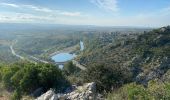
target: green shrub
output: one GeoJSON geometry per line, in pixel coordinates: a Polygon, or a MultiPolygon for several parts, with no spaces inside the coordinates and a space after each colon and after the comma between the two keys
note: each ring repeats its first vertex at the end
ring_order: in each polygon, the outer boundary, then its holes
{"type": "Polygon", "coordinates": [[[88,82],[92,82],[90,81],[96,82],[98,91],[102,92],[102,91],[106,90],[107,91],[111,90],[111,88],[116,88],[120,86],[125,83],[129,82],[131,79],[131,75],[129,71],[129,73],[125,72],[128,70],[124,70],[119,67],[108,67],[101,65],[93,65],[87,69],[84,73],[84,80],[88,82]]]}
{"type": "Polygon", "coordinates": [[[169,100],[170,98],[170,83],[164,83],[160,81],[153,80],[149,82],[148,87],[149,88],[147,88],[151,96],[152,95],[155,99],[159,100],[163,99],[161,100],[169,100]]]}
{"type": "Polygon", "coordinates": [[[131,84],[126,87],[127,91],[128,97],[129,100],[150,100],[151,99],[148,93],[144,87],[141,85],[131,84]]]}
{"type": "Polygon", "coordinates": [[[114,93],[109,93],[107,96],[107,100],[153,100],[152,96],[150,96],[148,91],[141,85],[137,85],[134,83],[129,84],[125,85],[116,91],[112,92],[114,93]]]}
{"type": "Polygon", "coordinates": [[[73,65],[72,61],[68,62],[67,62],[64,66],[63,70],[66,75],[70,75],[73,74],[71,75],[75,74],[80,71],[80,69],[74,65],[73,65]]]}
{"type": "Polygon", "coordinates": [[[1,72],[3,84],[4,84],[5,88],[15,91],[14,94],[14,98],[16,98],[20,95],[18,95],[18,90],[20,93],[21,94],[29,94],[36,90],[36,89],[41,88],[45,91],[51,88],[55,88],[56,90],[61,91],[69,84],[63,76],[61,70],[57,67],[53,65],[49,64],[38,64],[27,63],[23,64],[14,64],[8,67],[2,67],[0,72],[1,72]]]}
{"type": "Polygon", "coordinates": [[[65,75],[67,79],[71,84],[75,84],[82,85],[83,81],[81,75],[81,70],[72,63],[72,61],[67,62],[64,66],[63,71],[64,76],[65,75]]]}
{"type": "Polygon", "coordinates": [[[170,83],[164,83],[160,81],[155,80],[151,80],[153,81],[150,81],[147,88],[143,87],[142,85],[138,85],[135,83],[133,83],[125,85],[119,89],[113,92],[108,94],[107,96],[107,100],[170,100],[170,83]]]}
{"type": "Polygon", "coordinates": [[[19,69],[20,68],[13,66],[15,67],[11,67],[7,66],[2,68],[1,67],[1,72],[2,80],[4,87],[8,89],[13,89],[14,88],[13,85],[13,81],[12,83],[11,78],[19,69]]]}
{"type": "Polygon", "coordinates": [[[21,97],[21,91],[17,89],[17,90],[14,91],[12,95],[11,100],[21,100],[22,95],[21,97]]]}

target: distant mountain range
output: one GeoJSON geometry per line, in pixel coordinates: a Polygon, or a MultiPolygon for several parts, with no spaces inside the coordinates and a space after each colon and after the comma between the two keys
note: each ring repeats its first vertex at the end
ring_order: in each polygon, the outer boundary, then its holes
{"type": "Polygon", "coordinates": [[[133,26],[103,26],[87,25],[72,25],[56,24],[48,24],[32,23],[0,23],[0,30],[22,30],[37,29],[53,29],[57,28],[61,29],[59,28],[72,29],[152,29],[151,27],[147,27],[133,26]]]}

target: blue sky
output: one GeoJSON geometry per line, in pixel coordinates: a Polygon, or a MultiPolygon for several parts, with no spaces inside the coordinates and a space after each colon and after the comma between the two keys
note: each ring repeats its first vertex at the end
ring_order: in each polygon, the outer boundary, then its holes
{"type": "Polygon", "coordinates": [[[5,22],[18,23],[38,23],[59,24],[84,25],[90,25],[111,26],[139,26],[154,27],[158,27],[168,25],[170,24],[170,0],[0,0],[0,21],[1,23],[5,22]]]}

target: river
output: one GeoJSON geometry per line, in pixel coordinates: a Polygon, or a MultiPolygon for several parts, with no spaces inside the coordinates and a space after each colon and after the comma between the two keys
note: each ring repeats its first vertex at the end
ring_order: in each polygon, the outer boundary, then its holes
{"type": "MultiPolygon", "coordinates": [[[[71,54],[67,52],[62,52],[64,53],[59,53],[51,57],[51,59],[55,61],[55,62],[59,64],[59,68],[62,69],[63,67],[63,65],[59,63],[64,63],[71,60],[75,58],[77,56],[75,54],[71,54]]],[[[80,51],[83,51],[84,49],[84,45],[83,41],[80,41],[80,51]]]]}

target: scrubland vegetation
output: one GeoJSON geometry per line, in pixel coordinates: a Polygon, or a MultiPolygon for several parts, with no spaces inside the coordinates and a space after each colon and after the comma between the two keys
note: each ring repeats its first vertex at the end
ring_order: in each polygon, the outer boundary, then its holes
{"type": "Polygon", "coordinates": [[[0,76],[1,82],[4,88],[11,92],[13,92],[13,98],[15,99],[19,98],[23,95],[29,95],[39,88],[42,88],[42,92],[46,91],[51,88],[54,88],[55,90],[60,92],[63,91],[66,86],[69,85],[69,84],[63,76],[61,70],[57,67],[53,65],[49,64],[35,64],[27,62],[23,62],[25,63],[18,63],[6,66],[1,66],[0,71],[0,76]]]}
{"type": "MultiPolygon", "coordinates": [[[[170,26],[166,26],[168,27],[164,27],[150,31],[141,32],[131,32],[127,34],[125,33],[109,32],[97,34],[83,34],[84,37],[80,37],[76,39],[69,44],[70,38],[68,38],[63,42],[59,43],[58,40],[51,42],[48,43],[51,44],[43,48],[37,44],[44,42],[44,43],[49,42],[42,39],[38,43],[34,41],[33,43],[36,47],[32,46],[30,51],[40,48],[40,52],[43,54],[44,50],[48,48],[48,46],[53,45],[52,46],[56,43],[60,45],[66,43],[63,48],[68,46],[75,45],[81,38],[84,42],[86,47],[84,51],[80,52],[76,60],[78,60],[82,65],[86,65],[87,69],[83,71],[78,68],[71,62],[67,62],[64,66],[63,70],[59,69],[56,65],[50,64],[42,64],[40,63],[36,64],[22,61],[17,63],[9,64],[1,64],[0,71],[0,78],[1,88],[2,88],[8,91],[12,94],[10,98],[17,100],[26,95],[30,96],[36,89],[42,88],[43,93],[52,88],[57,92],[61,92],[68,86],[72,84],[81,84],[89,82],[95,82],[97,85],[97,92],[103,94],[106,99],[111,100],[169,100],[170,98],[170,26]]],[[[26,48],[24,45],[23,50],[18,52],[23,52],[26,48]]],[[[27,48],[28,52],[25,54],[31,54],[27,48]]],[[[32,53],[36,55],[39,55],[39,53],[32,53]]],[[[20,49],[17,47],[17,51],[20,49]]]]}
{"type": "Polygon", "coordinates": [[[149,100],[154,99],[158,100],[162,99],[167,100],[169,99],[169,74],[170,54],[169,56],[170,50],[170,27],[168,26],[148,32],[144,32],[143,34],[139,35],[134,35],[134,38],[127,36],[123,38],[116,38],[116,42],[111,37],[111,35],[106,36],[106,35],[101,38],[97,38],[93,39],[88,43],[88,47],[78,59],[83,64],[87,65],[88,69],[86,78],[92,81],[92,80],[96,82],[99,90],[101,89],[105,91],[114,91],[109,93],[107,98],[110,100],[114,99],[119,100],[125,99],[134,100],[138,99],[141,100],[149,100]],[[100,66],[93,67],[94,64],[98,64],[100,66]],[[106,38],[110,38],[110,40],[108,39],[106,38]]]}

